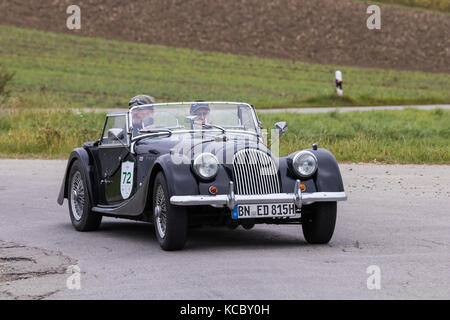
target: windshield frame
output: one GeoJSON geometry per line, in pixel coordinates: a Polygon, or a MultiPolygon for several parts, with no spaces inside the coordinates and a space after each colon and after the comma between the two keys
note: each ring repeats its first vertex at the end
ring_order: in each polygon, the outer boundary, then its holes
{"type": "MultiPolygon", "coordinates": [[[[225,135],[228,132],[235,134],[251,134],[261,138],[261,131],[260,123],[257,117],[256,112],[253,106],[247,103],[241,102],[235,102],[213,101],[203,101],[200,103],[211,104],[240,105],[244,105],[248,107],[251,111],[252,117],[256,132],[249,130],[226,129],[225,135]]],[[[134,106],[128,110],[128,120],[129,128],[132,128],[132,111],[135,109],[146,107],[164,106],[191,105],[198,102],[194,101],[192,102],[178,102],[158,103],[142,105],[134,106]]],[[[172,134],[179,133],[193,132],[216,131],[222,131],[218,129],[213,128],[211,129],[186,129],[172,130],[172,134]]],[[[141,137],[150,137],[155,135],[154,133],[145,133],[135,136],[132,135],[132,141],[138,140],[141,137]]],[[[161,135],[156,133],[159,137],[161,135]]]]}

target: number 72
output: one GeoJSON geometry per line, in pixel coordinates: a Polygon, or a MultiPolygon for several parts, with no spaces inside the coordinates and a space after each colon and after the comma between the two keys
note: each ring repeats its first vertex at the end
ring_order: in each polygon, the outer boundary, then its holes
{"type": "Polygon", "coordinates": [[[123,182],[121,183],[126,184],[131,184],[131,172],[123,172],[123,182]]]}

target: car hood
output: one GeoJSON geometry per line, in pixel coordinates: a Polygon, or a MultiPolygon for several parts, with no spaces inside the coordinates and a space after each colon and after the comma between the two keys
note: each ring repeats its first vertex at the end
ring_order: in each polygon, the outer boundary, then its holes
{"type": "Polygon", "coordinates": [[[168,137],[154,137],[141,140],[137,148],[138,153],[145,153],[149,152],[161,154],[171,153],[188,157],[193,158],[197,155],[203,152],[208,152],[221,157],[234,155],[239,150],[247,148],[255,148],[271,155],[270,150],[255,136],[243,134],[203,134],[205,135],[181,134],[176,133],[168,137]]]}

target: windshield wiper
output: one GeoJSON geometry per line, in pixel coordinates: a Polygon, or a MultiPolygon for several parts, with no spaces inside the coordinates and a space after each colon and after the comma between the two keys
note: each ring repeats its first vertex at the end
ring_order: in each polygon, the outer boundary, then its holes
{"type": "Polygon", "coordinates": [[[147,134],[152,134],[152,133],[156,134],[160,133],[161,134],[168,134],[168,136],[171,136],[172,134],[172,130],[165,128],[161,128],[156,129],[142,129],[138,130],[139,133],[144,135],[142,135],[135,137],[132,138],[132,142],[136,142],[140,140],[146,138],[151,136],[147,134]]]}
{"type": "Polygon", "coordinates": [[[225,128],[222,127],[217,125],[209,124],[202,124],[202,128],[210,129],[211,128],[215,128],[221,130],[224,135],[226,132],[225,128]]]}

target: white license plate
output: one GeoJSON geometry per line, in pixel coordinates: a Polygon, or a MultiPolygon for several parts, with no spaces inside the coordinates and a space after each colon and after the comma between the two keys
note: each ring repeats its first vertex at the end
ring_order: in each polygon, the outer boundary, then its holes
{"type": "Polygon", "coordinates": [[[262,204],[240,205],[236,205],[232,212],[232,219],[255,218],[263,218],[286,217],[296,216],[296,208],[294,203],[288,203],[286,204],[262,204]]]}

